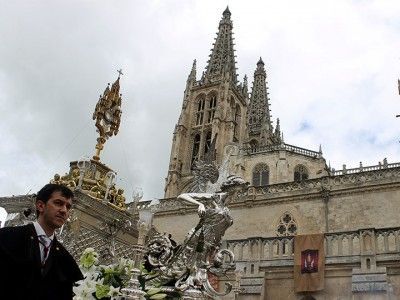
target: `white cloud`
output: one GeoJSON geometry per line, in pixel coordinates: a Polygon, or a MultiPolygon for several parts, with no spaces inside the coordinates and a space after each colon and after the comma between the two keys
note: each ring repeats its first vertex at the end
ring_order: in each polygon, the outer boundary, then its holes
{"type": "MultiPolygon", "coordinates": [[[[66,173],[70,161],[93,155],[96,137],[91,115],[99,95],[116,77],[116,69],[122,67],[125,74],[120,81],[123,97],[123,119],[119,135],[108,140],[101,160],[118,171],[121,184],[126,187],[128,199],[133,186],[143,186],[146,198],[161,197],[168,164],[173,129],[179,115],[186,78],[194,58],[198,59],[198,77],[204,69],[221,15],[227,1],[120,1],[116,2],[68,1],[10,1],[3,3],[0,14],[0,104],[2,115],[0,122],[0,195],[23,194],[30,190],[36,191],[56,173],[66,173]]],[[[239,78],[247,74],[251,82],[257,59],[262,56],[267,68],[273,118],[280,117],[286,142],[317,150],[321,142],[325,157],[337,168],[343,163],[356,167],[361,160],[370,165],[388,156],[389,162],[399,160],[399,120],[393,116],[400,113],[396,82],[399,75],[400,23],[400,4],[396,1],[247,1],[228,1],[233,18],[239,78]],[[305,122],[310,126],[307,130],[299,130],[305,122]]]]}

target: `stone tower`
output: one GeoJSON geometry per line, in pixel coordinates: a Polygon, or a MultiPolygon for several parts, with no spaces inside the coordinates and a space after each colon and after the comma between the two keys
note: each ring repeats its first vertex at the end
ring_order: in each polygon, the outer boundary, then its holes
{"type": "Polygon", "coordinates": [[[221,166],[222,161],[228,161],[227,168],[229,173],[239,175],[254,186],[267,186],[271,184],[317,178],[327,174],[327,166],[321,150],[314,151],[284,143],[278,118],[274,129],[270,108],[267,83],[267,75],[264,62],[261,58],[257,61],[250,98],[248,92],[247,76],[244,76],[243,82],[238,82],[237,78],[233,45],[231,14],[228,7],[223,13],[216,39],[205,71],[199,80],[196,79],[196,60],[194,62],[186,83],[181,113],[178,122],[175,127],[169,167],[165,189],[165,198],[173,198],[181,193],[190,191],[194,181],[194,167],[196,161],[214,162],[217,166],[221,166]]]}
{"type": "Polygon", "coordinates": [[[173,140],[168,173],[166,180],[165,198],[175,197],[184,190],[191,181],[193,164],[197,160],[203,160],[210,150],[211,143],[215,138],[215,154],[213,159],[217,164],[221,163],[224,146],[230,143],[242,143],[245,138],[246,115],[248,102],[247,83],[246,77],[243,83],[239,83],[237,79],[235,57],[233,45],[231,13],[227,7],[219,24],[219,29],[207,66],[200,79],[196,80],[196,60],[194,62],[186,83],[181,113],[173,134],[173,140]]]}
{"type": "Polygon", "coordinates": [[[269,105],[268,89],[266,79],[266,72],[264,67],[264,63],[260,56],[254,75],[254,80],[250,100],[248,111],[248,125],[247,130],[248,138],[248,142],[251,148],[258,148],[259,146],[263,146],[280,144],[281,140],[279,122],[278,118],[275,132],[272,123],[269,105]]]}

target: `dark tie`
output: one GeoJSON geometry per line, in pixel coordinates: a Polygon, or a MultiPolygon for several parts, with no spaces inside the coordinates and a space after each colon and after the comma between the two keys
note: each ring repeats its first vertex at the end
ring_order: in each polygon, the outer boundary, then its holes
{"type": "Polygon", "coordinates": [[[43,257],[41,261],[42,265],[43,266],[44,266],[49,252],[49,250],[51,246],[52,241],[46,236],[44,235],[42,235],[38,237],[39,242],[43,247],[43,257]]]}

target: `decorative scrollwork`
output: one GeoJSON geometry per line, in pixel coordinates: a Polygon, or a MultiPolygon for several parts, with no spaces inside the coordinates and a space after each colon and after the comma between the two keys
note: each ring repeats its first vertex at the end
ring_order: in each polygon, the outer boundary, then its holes
{"type": "Polygon", "coordinates": [[[121,118],[121,103],[122,99],[119,93],[120,86],[119,83],[120,75],[123,73],[119,71],[119,75],[118,79],[114,82],[110,89],[109,84],[104,92],[100,97],[96,106],[95,110],[93,114],[93,120],[97,120],[95,124],[99,134],[97,141],[96,149],[96,153],[93,157],[94,160],[99,161],[100,159],[99,155],[104,145],[108,138],[114,135],[117,135],[119,129],[121,118]]]}

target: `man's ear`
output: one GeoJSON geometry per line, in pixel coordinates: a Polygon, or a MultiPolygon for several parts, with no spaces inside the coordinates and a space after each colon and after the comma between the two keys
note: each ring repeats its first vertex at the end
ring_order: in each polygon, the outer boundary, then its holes
{"type": "Polygon", "coordinates": [[[39,213],[42,213],[44,210],[46,204],[42,200],[38,200],[37,202],[36,200],[36,208],[39,213]]]}

